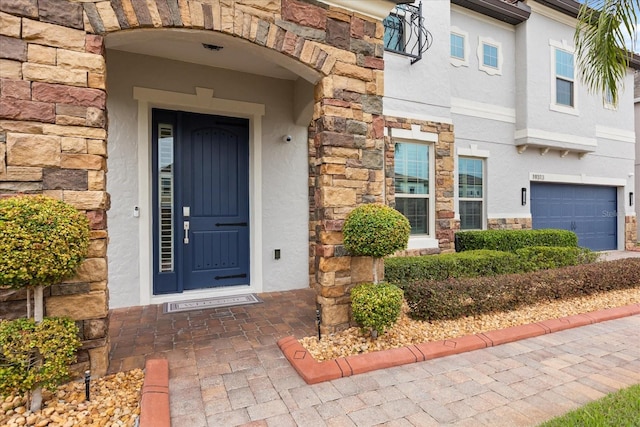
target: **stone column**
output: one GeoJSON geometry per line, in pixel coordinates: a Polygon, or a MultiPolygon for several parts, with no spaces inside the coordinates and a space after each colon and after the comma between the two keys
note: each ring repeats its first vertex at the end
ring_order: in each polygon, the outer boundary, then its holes
{"type": "Polygon", "coordinates": [[[315,286],[321,310],[323,332],[328,333],[348,327],[350,320],[350,290],[357,283],[372,280],[372,259],[349,257],[343,245],[342,227],[347,214],[360,203],[383,202],[384,149],[382,109],[383,67],[382,23],[369,21],[352,13],[330,7],[327,11],[326,30],[326,49],[336,57],[336,61],[328,76],[324,77],[316,87],[314,121],[312,125],[313,149],[310,168],[313,209],[310,223],[314,228],[310,234],[316,239],[311,251],[314,257],[315,286]]]}
{"type": "MultiPolygon", "coordinates": [[[[22,193],[42,193],[69,203],[88,215],[92,228],[89,254],[74,278],[65,283],[53,286],[47,290],[44,313],[48,316],[68,316],[74,319],[79,327],[83,346],[79,353],[78,371],[90,368],[94,376],[105,375],[108,365],[108,306],[106,249],[107,234],[106,213],[109,203],[105,185],[106,159],[106,117],[105,66],[103,40],[101,36],[87,34],[83,17],[83,4],[63,1],[45,0],[17,0],[9,2],[0,2],[0,162],[0,194],[4,196],[22,193]]],[[[6,314],[12,317],[25,316],[20,312],[16,299],[25,297],[21,294],[11,293],[0,298],[13,301],[9,306],[19,311],[6,314]]]]}

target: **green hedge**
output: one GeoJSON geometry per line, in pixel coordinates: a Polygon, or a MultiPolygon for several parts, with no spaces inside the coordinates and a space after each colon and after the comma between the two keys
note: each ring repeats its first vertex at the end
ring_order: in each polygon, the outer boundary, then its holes
{"type": "Polygon", "coordinates": [[[640,286],[640,257],[582,265],[522,274],[515,274],[474,278],[450,279],[443,281],[423,281],[402,285],[412,318],[424,320],[452,319],[489,313],[510,311],[526,305],[589,295],[600,292],[631,288],[640,286]]]}
{"type": "Polygon", "coordinates": [[[522,271],[520,259],[516,254],[507,252],[486,250],[466,251],[468,252],[421,256],[385,258],[385,281],[393,283],[405,283],[418,280],[444,280],[448,278],[467,277],[474,277],[499,274],[514,273],[522,271]]]}
{"type": "Polygon", "coordinates": [[[522,265],[525,271],[535,271],[543,269],[547,269],[558,268],[576,265],[594,263],[597,259],[599,254],[586,248],[576,247],[562,247],[540,246],[533,246],[535,247],[522,248],[515,251],[516,255],[521,259],[522,265]]]}
{"type": "Polygon", "coordinates": [[[467,231],[457,232],[455,236],[456,240],[456,251],[460,252],[472,250],[485,249],[512,252],[525,247],[544,246],[577,247],[578,243],[577,235],[573,232],[565,230],[549,229],[542,229],[540,230],[493,230],[467,231]]]}
{"type": "Polygon", "coordinates": [[[538,246],[534,247],[518,249],[515,253],[489,250],[475,250],[448,254],[407,257],[397,257],[385,259],[385,280],[391,283],[400,284],[423,280],[445,280],[449,278],[476,277],[513,273],[518,273],[590,263],[596,260],[597,254],[585,248],[571,247],[551,247],[538,246]]]}

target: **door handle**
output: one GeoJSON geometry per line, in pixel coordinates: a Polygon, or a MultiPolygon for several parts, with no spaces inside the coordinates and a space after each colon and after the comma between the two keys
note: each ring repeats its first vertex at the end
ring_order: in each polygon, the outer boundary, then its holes
{"type": "Polygon", "coordinates": [[[184,238],[183,240],[184,244],[189,244],[189,228],[190,226],[189,221],[184,221],[183,224],[184,234],[184,238]]]}

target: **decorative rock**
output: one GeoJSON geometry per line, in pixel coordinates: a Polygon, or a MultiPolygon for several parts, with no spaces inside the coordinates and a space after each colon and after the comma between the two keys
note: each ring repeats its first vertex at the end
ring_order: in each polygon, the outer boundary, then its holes
{"type": "Polygon", "coordinates": [[[7,165],[24,166],[59,166],[60,162],[60,137],[45,135],[34,135],[9,133],[7,136],[7,165]]]}
{"type": "Polygon", "coordinates": [[[58,49],[57,56],[57,65],[70,68],[71,69],[77,69],[98,72],[102,73],[105,69],[105,63],[103,55],[89,53],[70,51],[72,50],[58,49]]]}
{"type": "Polygon", "coordinates": [[[106,317],[108,312],[107,305],[107,300],[105,292],[96,291],[85,294],[58,296],[51,296],[45,300],[46,311],[48,316],[66,316],[76,320],[97,319],[106,317]]]}
{"type": "Polygon", "coordinates": [[[63,137],[61,140],[61,146],[62,152],[73,153],[87,153],[87,144],[85,138],[63,137]]]}
{"type": "Polygon", "coordinates": [[[40,64],[24,63],[22,70],[25,78],[33,81],[40,82],[55,83],[68,84],[74,86],[87,86],[87,73],[84,71],[64,69],[64,68],[53,66],[40,64]]]}
{"type": "Polygon", "coordinates": [[[37,83],[33,83],[32,87],[33,99],[37,101],[52,102],[87,107],[95,107],[102,110],[106,107],[106,92],[96,89],[71,87],[57,84],[37,83]]]}
{"type": "Polygon", "coordinates": [[[8,13],[0,12],[0,35],[12,37],[20,37],[21,24],[21,20],[19,17],[10,15],[8,13]]]}
{"type": "Polygon", "coordinates": [[[89,340],[94,339],[104,338],[107,334],[108,330],[108,319],[90,319],[83,322],[84,323],[83,328],[84,338],[89,340]]]}
{"type": "Polygon", "coordinates": [[[74,154],[62,153],[61,156],[60,166],[63,168],[73,169],[94,170],[99,170],[104,169],[104,158],[101,156],[90,154],[74,154]]]}
{"type": "Polygon", "coordinates": [[[18,99],[0,99],[0,118],[20,120],[28,120],[52,123],[55,121],[55,113],[54,104],[50,103],[29,101],[18,99]]]}
{"type": "MultiPolygon", "coordinates": [[[[8,181],[38,181],[42,180],[42,168],[38,167],[29,167],[7,166],[6,171],[5,179],[8,181]]],[[[2,157],[1,148],[0,149],[0,158],[2,157]]],[[[1,173],[1,166],[0,171],[1,173]]]]}
{"type": "Polygon", "coordinates": [[[88,190],[87,170],[82,170],[58,169],[45,168],[43,171],[43,189],[50,189],[73,190],[88,190]]]}
{"type": "Polygon", "coordinates": [[[281,13],[284,20],[293,22],[303,26],[321,29],[325,29],[327,24],[327,13],[325,9],[309,4],[294,0],[283,0],[281,13]]]}
{"type": "Polygon", "coordinates": [[[47,46],[51,46],[78,51],[84,51],[85,39],[85,31],[73,29],[47,23],[24,19],[22,26],[22,35],[24,39],[33,42],[47,46]]]}
{"type": "Polygon", "coordinates": [[[105,175],[104,171],[88,171],[88,190],[95,191],[105,191],[105,175]]]}
{"type": "Polygon", "coordinates": [[[33,18],[38,18],[38,7],[37,0],[13,0],[11,1],[4,1],[0,2],[0,9],[4,12],[10,13],[19,16],[25,16],[33,18]]]}
{"type": "Polygon", "coordinates": [[[51,23],[82,30],[83,28],[82,8],[81,4],[70,2],[61,2],[58,0],[38,0],[39,14],[40,21],[51,23]]]}
{"type": "Polygon", "coordinates": [[[0,50],[0,58],[4,58],[19,61],[26,61],[27,57],[27,43],[24,41],[18,38],[9,37],[0,35],[0,46],[3,46],[0,50]]]}
{"type": "Polygon", "coordinates": [[[0,78],[21,79],[22,77],[22,63],[18,61],[14,61],[5,59],[0,59],[0,78]]]}

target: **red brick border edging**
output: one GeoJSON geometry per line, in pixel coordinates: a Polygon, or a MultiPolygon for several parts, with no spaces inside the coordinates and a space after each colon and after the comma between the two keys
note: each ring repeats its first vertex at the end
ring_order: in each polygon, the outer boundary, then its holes
{"type": "Polygon", "coordinates": [[[285,337],[278,341],[278,345],[293,367],[308,385],[380,369],[417,362],[493,346],[550,333],[604,321],[640,314],[640,303],[620,307],[602,310],[503,329],[445,340],[412,345],[404,347],[344,357],[318,363],[293,336],[285,337]]]}
{"type": "Polygon", "coordinates": [[[142,392],[139,427],[170,427],[169,390],[169,369],[168,360],[164,359],[151,359],[146,361],[145,368],[145,375],[142,392]]]}

